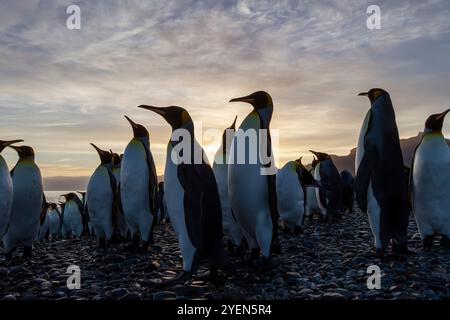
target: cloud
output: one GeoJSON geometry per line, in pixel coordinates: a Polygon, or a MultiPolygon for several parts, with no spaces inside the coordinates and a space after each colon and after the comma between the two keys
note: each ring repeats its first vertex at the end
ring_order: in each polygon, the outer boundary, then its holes
{"type": "MultiPolygon", "coordinates": [[[[122,115],[126,114],[148,127],[159,173],[163,171],[166,144],[171,130],[161,117],[135,107],[141,103],[185,106],[196,121],[202,121],[204,127],[223,130],[237,114],[240,122],[250,110],[248,106],[226,103],[231,98],[263,89],[271,93],[275,106],[272,128],[280,131],[280,163],[304,154],[306,162],[311,158],[307,150],[313,147],[331,153],[346,154],[355,144],[362,119],[368,108],[368,101],[356,97],[356,93],[379,85],[392,92],[401,136],[413,136],[420,130],[427,115],[448,106],[450,15],[449,1],[430,0],[414,3],[407,1],[378,1],[382,14],[382,30],[370,31],[366,27],[368,1],[299,1],[295,0],[179,1],[78,1],[81,11],[82,30],[68,30],[65,26],[67,15],[65,9],[72,1],[2,1],[0,6],[0,134],[2,139],[19,137],[34,146],[44,175],[89,175],[98,163],[98,157],[88,142],[95,142],[105,147],[123,150],[131,136],[131,130],[122,115]]],[[[16,160],[15,155],[6,151],[9,166],[16,160]]]]}

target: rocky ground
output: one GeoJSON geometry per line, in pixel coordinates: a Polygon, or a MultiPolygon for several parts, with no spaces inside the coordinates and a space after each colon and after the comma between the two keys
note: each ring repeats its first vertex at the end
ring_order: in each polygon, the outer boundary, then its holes
{"type": "Polygon", "coordinates": [[[174,299],[357,299],[450,299],[450,250],[436,247],[430,252],[423,252],[415,223],[412,218],[409,229],[411,255],[404,261],[388,257],[382,261],[374,257],[371,247],[372,239],[366,216],[359,212],[344,215],[342,220],[336,223],[323,223],[316,220],[305,220],[305,232],[299,236],[280,233],[283,255],[274,257],[272,270],[268,271],[248,267],[242,258],[231,257],[236,269],[223,285],[218,286],[199,280],[161,290],[152,289],[152,281],[172,278],[181,271],[181,258],[176,239],[170,225],[160,225],[155,230],[155,245],[146,255],[126,253],[122,245],[111,246],[106,252],[97,248],[96,241],[86,240],[81,242],[74,240],[38,244],[31,260],[6,262],[2,254],[0,258],[0,300],[54,299],[149,299],[153,300],[174,299]],[[67,267],[75,264],[81,268],[81,290],[69,290],[66,285],[67,267]],[[368,290],[366,284],[368,276],[367,269],[370,265],[378,265],[382,271],[381,290],[368,290]]]}

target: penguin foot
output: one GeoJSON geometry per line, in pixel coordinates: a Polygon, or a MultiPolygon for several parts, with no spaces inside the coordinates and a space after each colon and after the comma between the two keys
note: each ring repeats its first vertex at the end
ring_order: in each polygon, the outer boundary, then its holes
{"type": "Polygon", "coordinates": [[[392,250],[393,254],[395,257],[406,258],[409,252],[408,250],[407,243],[405,242],[401,242],[399,243],[395,241],[393,241],[392,246],[392,250]]]}
{"type": "Polygon", "coordinates": [[[275,239],[272,243],[272,247],[271,249],[273,250],[271,250],[273,254],[281,255],[282,253],[281,245],[280,244],[278,240],[279,239],[275,239]]]}
{"type": "Polygon", "coordinates": [[[425,236],[422,241],[422,243],[424,251],[430,251],[432,249],[435,236],[434,233],[433,235],[425,236]]]}
{"type": "Polygon", "coordinates": [[[450,248],[450,238],[444,235],[442,235],[441,242],[440,241],[440,246],[444,248],[450,248]]]}
{"type": "Polygon", "coordinates": [[[294,234],[302,234],[303,232],[303,228],[300,226],[295,226],[294,230],[294,234]]]}
{"type": "Polygon", "coordinates": [[[126,246],[125,250],[130,252],[134,252],[139,251],[140,244],[138,243],[140,242],[139,237],[135,236],[136,237],[133,237],[132,243],[130,245],[126,246]]]}
{"type": "Polygon", "coordinates": [[[99,239],[99,248],[106,249],[106,238],[102,237],[99,239]]]}
{"type": "Polygon", "coordinates": [[[192,278],[192,273],[190,272],[184,271],[176,277],[172,279],[164,281],[159,282],[153,281],[151,281],[152,287],[151,285],[151,290],[165,287],[172,286],[179,284],[184,284],[184,283],[192,278]]]}
{"type": "Polygon", "coordinates": [[[141,247],[138,247],[138,252],[142,254],[144,254],[148,252],[149,244],[149,242],[147,241],[143,241],[143,243],[141,247]]]}
{"type": "Polygon", "coordinates": [[[22,258],[27,259],[32,257],[32,247],[24,247],[24,251],[22,257],[22,258]]]}
{"type": "Polygon", "coordinates": [[[252,248],[251,251],[250,260],[251,262],[259,258],[260,256],[260,249],[258,248],[252,248]]]}
{"type": "Polygon", "coordinates": [[[375,257],[381,259],[385,257],[386,253],[386,249],[384,248],[377,248],[375,253],[375,257]]]}

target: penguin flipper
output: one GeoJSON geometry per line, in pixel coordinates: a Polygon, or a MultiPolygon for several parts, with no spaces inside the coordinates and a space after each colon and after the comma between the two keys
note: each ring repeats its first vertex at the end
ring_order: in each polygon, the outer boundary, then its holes
{"type": "Polygon", "coordinates": [[[178,167],[178,173],[179,179],[185,191],[184,197],[185,219],[189,237],[192,243],[199,251],[220,264],[226,264],[228,259],[224,250],[223,245],[222,212],[219,195],[215,178],[212,170],[208,163],[203,162],[202,164],[180,164],[178,167]]]}
{"type": "Polygon", "coordinates": [[[355,190],[356,192],[356,199],[359,207],[363,212],[367,212],[367,194],[370,181],[371,177],[371,166],[369,161],[368,150],[366,149],[362,160],[359,166],[356,176],[355,190]]]}

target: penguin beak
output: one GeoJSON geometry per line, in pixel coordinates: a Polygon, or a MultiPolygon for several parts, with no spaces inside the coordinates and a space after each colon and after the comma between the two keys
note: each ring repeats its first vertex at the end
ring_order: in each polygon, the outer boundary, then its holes
{"type": "Polygon", "coordinates": [[[450,111],[450,109],[448,109],[442,113],[438,116],[437,117],[437,118],[435,119],[440,120],[442,119],[442,121],[445,117],[450,111]]]}
{"type": "Polygon", "coordinates": [[[4,141],[0,141],[0,147],[3,147],[4,148],[13,144],[22,142],[25,141],[20,139],[18,140],[4,141]]]}
{"type": "Polygon", "coordinates": [[[165,117],[167,113],[164,109],[164,108],[152,106],[144,105],[139,105],[138,108],[141,108],[149,110],[154,112],[164,117],[165,117]]]}
{"type": "Polygon", "coordinates": [[[128,116],[125,115],[124,117],[127,119],[133,129],[135,129],[137,126],[135,122],[131,120],[128,116]]]}
{"type": "Polygon", "coordinates": [[[359,93],[358,96],[367,96],[370,94],[367,92],[361,92],[363,93],[359,93]]]}
{"type": "Polygon", "coordinates": [[[230,103],[233,102],[243,102],[247,103],[252,104],[256,101],[255,100],[253,97],[249,96],[245,96],[245,97],[236,98],[232,99],[229,101],[230,103]]]}
{"type": "Polygon", "coordinates": [[[236,126],[237,116],[236,116],[232,124],[229,129],[233,129],[234,131],[236,128],[236,126]]]}
{"type": "Polygon", "coordinates": [[[311,150],[308,150],[315,155],[317,157],[319,157],[318,154],[319,153],[311,150]]]}
{"type": "Polygon", "coordinates": [[[0,139],[0,152],[4,150],[5,147],[6,149],[6,147],[16,143],[23,142],[23,140],[17,140],[5,141],[1,141],[0,139]]]}

